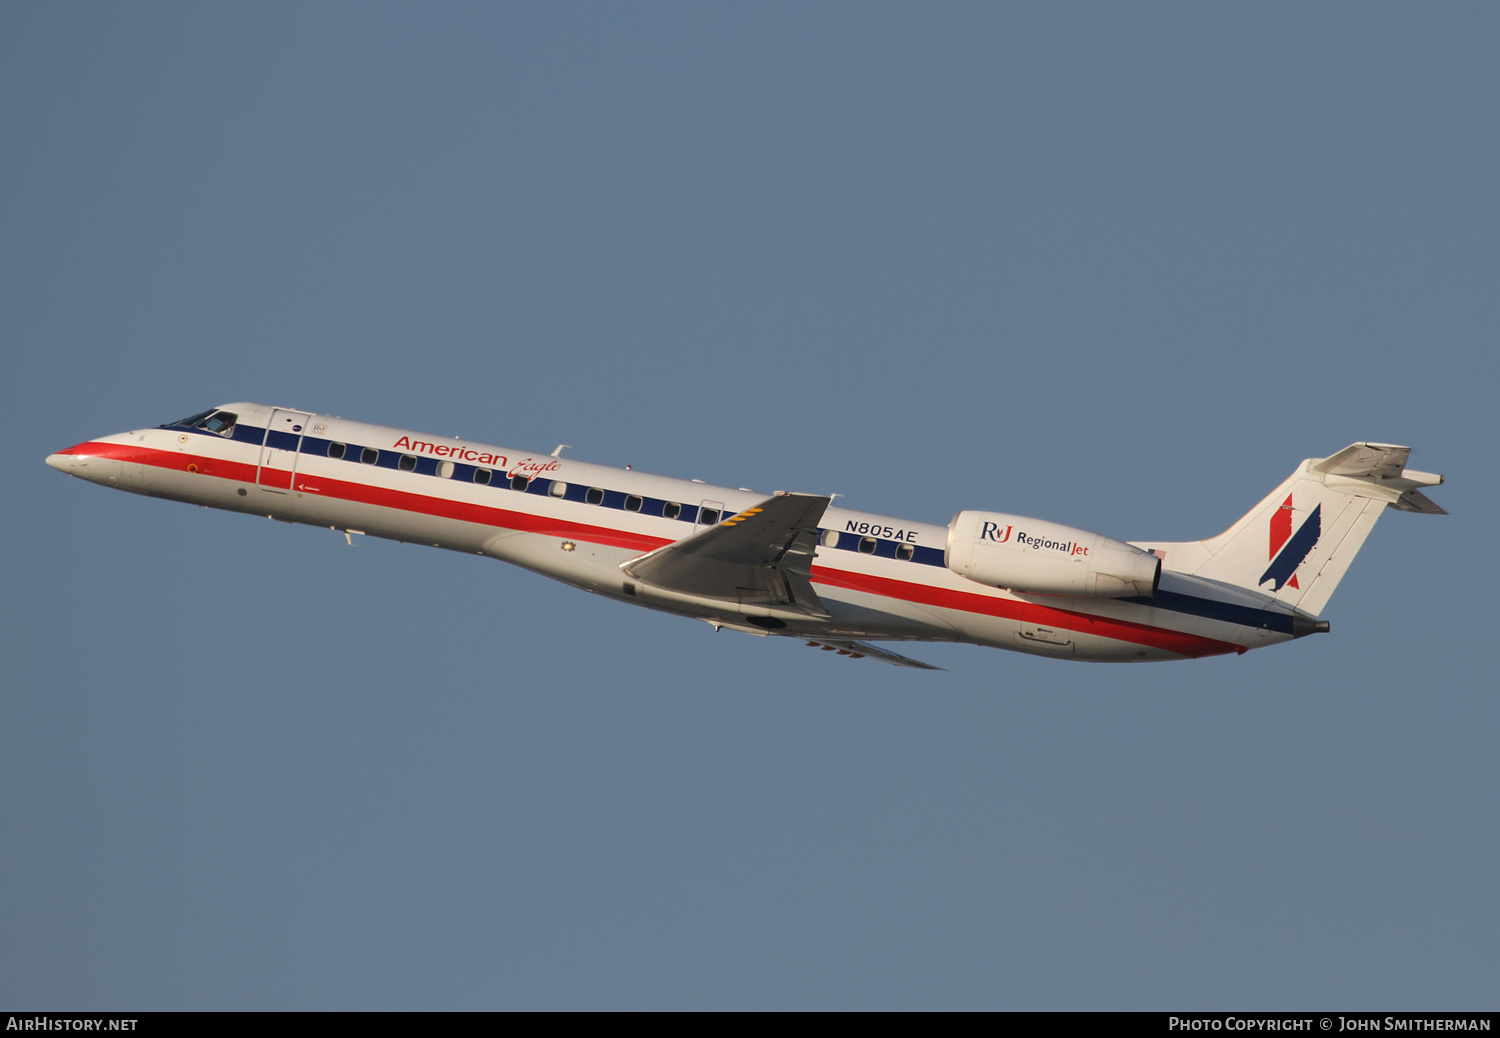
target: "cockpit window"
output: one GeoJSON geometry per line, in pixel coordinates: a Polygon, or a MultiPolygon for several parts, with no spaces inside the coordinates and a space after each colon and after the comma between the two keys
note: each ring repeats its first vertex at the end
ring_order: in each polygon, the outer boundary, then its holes
{"type": "Polygon", "coordinates": [[[195,427],[199,422],[208,418],[214,414],[216,409],[209,409],[186,418],[167,423],[166,427],[182,426],[195,427]]]}
{"type": "Polygon", "coordinates": [[[168,423],[161,428],[184,427],[200,429],[227,437],[232,436],[237,414],[216,409],[210,409],[186,418],[168,423]]]}
{"type": "Polygon", "coordinates": [[[224,411],[216,411],[208,418],[195,423],[195,427],[227,437],[232,435],[234,426],[238,415],[224,411]]]}

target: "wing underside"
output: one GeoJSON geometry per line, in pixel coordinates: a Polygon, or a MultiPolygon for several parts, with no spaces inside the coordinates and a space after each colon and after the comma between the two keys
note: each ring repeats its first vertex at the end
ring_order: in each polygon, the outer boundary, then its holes
{"type": "Polygon", "coordinates": [[[818,640],[806,642],[808,646],[830,651],[856,659],[866,657],[879,660],[898,666],[928,670],[941,670],[945,669],[866,643],[846,640],[818,640]]]}
{"type": "Polygon", "coordinates": [[[811,586],[811,565],[816,549],[819,522],[831,498],[824,496],[780,493],[705,530],[623,563],[622,571],[644,585],[674,594],[730,604],[741,610],[767,609],[818,618],[829,617],[811,586]]]}
{"type": "MultiPolygon", "coordinates": [[[[620,570],[641,586],[634,593],[648,604],[656,602],[690,607],[708,622],[764,634],[786,629],[790,620],[801,631],[830,618],[811,584],[811,567],[817,545],[818,525],[831,498],[805,494],[778,494],[698,533],[623,563],[620,570]]],[[[931,670],[942,669],[863,642],[820,638],[807,643],[852,658],[869,658],[900,666],[931,670]]]]}

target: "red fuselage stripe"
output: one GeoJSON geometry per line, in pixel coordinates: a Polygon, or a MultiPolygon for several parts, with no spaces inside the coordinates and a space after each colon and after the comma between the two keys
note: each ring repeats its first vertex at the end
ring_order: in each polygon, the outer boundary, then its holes
{"type": "Polygon", "coordinates": [[[1240,651],[1240,646],[1200,636],[1023,601],[1011,600],[884,577],[814,566],[812,572],[813,582],[925,605],[1025,622],[1149,646],[1191,657],[1200,657],[1240,651]]]}
{"type": "MultiPolygon", "coordinates": [[[[814,565],[812,575],[813,582],[919,604],[1047,626],[1148,646],[1192,658],[1244,651],[1240,645],[1180,632],[1038,604],[814,565]]],[[[645,552],[673,542],[669,539],[364,484],[329,477],[298,475],[297,490],[306,494],[351,501],[493,527],[569,538],[645,552]]],[[[117,460],[255,484],[257,469],[255,465],[141,446],[90,442],[73,447],[59,453],[117,460]]],[[[262,483],[290,490],[289,473],[262,467],[262,483]]]]}
{"type": "MultiPolygon", "coordinates": [[[[668,539],[482,505],[385,488],[323,476],[312,476],[298,473],[296,491],[319,497],[345,500],[499,528],[566,537],[646,552],[672,542],[668,539]]],[[[252,484],[256,484],[256,465],[126,444],[85,443],[59,453],[84,455],[202,474],[252,484]]],[[[291,490],[289,472],[261,466],[261,484],[291,490]]]]}

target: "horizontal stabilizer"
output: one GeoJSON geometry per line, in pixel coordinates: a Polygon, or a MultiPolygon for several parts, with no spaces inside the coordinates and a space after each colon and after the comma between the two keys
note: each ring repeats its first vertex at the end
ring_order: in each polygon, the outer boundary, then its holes
{"type": "Polygon", "coordinates": [[[1409,490],[1404,493],[1391,506],[1397,509],[1404,511],[1428,514],[1448,514],[1445,510],[1421,492],[1416,490],[1409,490]]]}
{"type": "Polygon", "coordinates": [[[1410,447],[1373,443],[1356,443],[1312,464],[1309,471],[1313,473],[1324,473],[1332,475],[1381,479],[1393,479],[1401,476],[1410,453],[1410,447]]]}
{"type": "Polygon", "coordinates": [[[862,642],[842,640],[807,641],[808,646],[836,652],[851,658],[860,658],[867,657],[880,660],[898,666],[928,670],[944,670],[944,668],[929,664],[862,642]]]}

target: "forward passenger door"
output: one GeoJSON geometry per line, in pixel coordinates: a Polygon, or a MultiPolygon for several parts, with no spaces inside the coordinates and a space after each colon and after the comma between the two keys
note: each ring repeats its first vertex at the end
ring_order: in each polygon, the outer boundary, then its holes
{"type": "Polygon", "coordinates": [[[310,418],[309,413],[275,409],[267,425],[259,460],[256,482],[262,490],[284,494],[291,489],[305,427],[310,418]]]}

